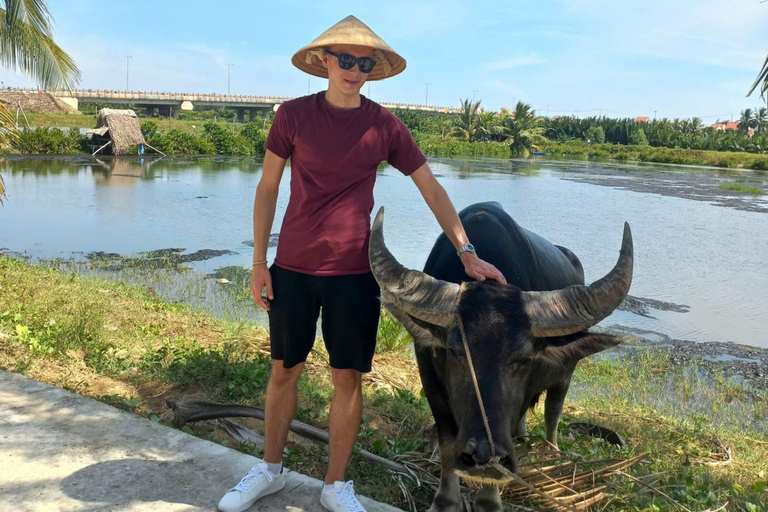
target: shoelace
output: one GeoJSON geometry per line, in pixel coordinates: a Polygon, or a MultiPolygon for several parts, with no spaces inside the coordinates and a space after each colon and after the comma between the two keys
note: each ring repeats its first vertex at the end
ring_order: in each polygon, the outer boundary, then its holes
{"type": "Polygon", "coordinates": [[[353,512],[365,512],[365,510],[356,498],[353,487],[353,481],[351,480],[345,483],[336,493],[337,498],[337,502],[343,504],[348,511],[353,512]]]}
{"type": "Polygon", "coordinates": [[[270,484],[273,480],[273,477],[269,470],[255,465],[248,473],[232,490],[237,491],[246,492],[258,481],[260,477],[266,477],[270,484]]]}

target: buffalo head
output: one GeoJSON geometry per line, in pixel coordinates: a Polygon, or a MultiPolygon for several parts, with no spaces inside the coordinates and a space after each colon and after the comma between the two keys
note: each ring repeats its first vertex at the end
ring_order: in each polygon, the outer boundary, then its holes
{"type": "MultiPolygon", "coordinates": [[[[613,336],[590,333],[585,331],[612,313],[628,293],[632,278],[633,254],[631,231],[626,223],[619,261],[609,274],[589,286],[577,285],[554,291],[532,292],[491,281],[457,284],[436,279],[422,272],[404,268],[391,254],[383,241],[383,207],[373,223],[370,247],[370,260],[373,273],[383,291],[383,303],[413,336],[417,346],[434,359],[427,369],[419,362],[422,379],[440,433],[441,455],[453,457],[451,467],[463,477],[484,483],[505,483],[511,479],[516,466],[512,433],[542,392],[547,391],[547,416],[551,415],[548,401],[557,402],[558,392],[562,394],[554,423],[556,427],[573,370],[580,359],[619,343],[613,336]],[[471,367],[474,371],[487,418],[487,428],[478,399],[471,367]]],[[[551,421],[547,417],[548,437],[551,421]]]]}

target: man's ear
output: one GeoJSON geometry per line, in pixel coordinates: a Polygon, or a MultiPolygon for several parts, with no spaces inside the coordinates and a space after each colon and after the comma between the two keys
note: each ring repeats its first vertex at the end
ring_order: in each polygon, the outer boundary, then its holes
{"type": "Polygon", "coordinates": [[[328,60],[328,54],[326,53],[324,53],[321,62],[324,67],[327,68],[329,67],[328,60]]]}
{"type": "Polygon", "coordinates": [[[541,347],[536,357],[545,359],[548,363],[566,367],[575,366],[581,359],[618,345],[621,341],[617,336],[610,334],[601,334],[589,332],[582,332],[562,337],[541,338],[537,340],[537,345],[541,347]]]}
{"type": "Polygon", "coordinates": [[[429,347],[444,348],[442,340],[439,333],[439,327],[422,321],[409,315],[391,303],[385,303],[386,309],[404,326],[406,330],[414,339],[415,344],[425,347],[429,347]]]}

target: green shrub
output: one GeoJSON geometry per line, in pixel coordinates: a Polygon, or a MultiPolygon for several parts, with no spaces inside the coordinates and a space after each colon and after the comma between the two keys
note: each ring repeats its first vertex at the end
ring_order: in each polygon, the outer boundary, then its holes
{"type": "Polygon", "coordinates": [[[243,137],[252,145],[254,153],[259,154],[264,154],[266,151],[264,145],[266,141],[266,135],[262,129],[262,123],[256,122],[249,122],[243,126],[239,134],[243,137]]]}
{"type": "Polygon", "coordinates": [[[14,146],[23,154],[72,154],[86,151],[89,139],[85,136],[80,134],[78,128],[70,128],[67,132],[57,128],[45,127],[40,127],[33,130],[30,129],[22,130],[19,137],[14,146]]]}
{"type": "Polygon", "coordinates": [[[587,130],[586,135],[586,139],[588,143],[595,144],[601,144],[605,142],[605,134],[604,129],[600,126],[593,126],[587,130]]]}
{"type": "Polygon", "coordinates": [[[644,131],[642,128],[638,128],[630,133],[629,137],[629,141],[628,141],[630,145],[644,145],[642,146],[648,145],[648,140],[644,131]]]}

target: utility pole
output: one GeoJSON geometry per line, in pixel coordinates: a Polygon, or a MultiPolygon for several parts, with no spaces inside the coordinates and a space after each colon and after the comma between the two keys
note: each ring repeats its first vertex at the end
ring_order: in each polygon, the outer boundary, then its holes
{"type": "Polygon", "coordinates": [[[127,55],[126,58],[126,93],[129,89],[129,59],[132,58],[132,55],[127,55]]]}
{"type": "Polygon", "coordinates": [[[656,120],[656,116],[657,112],[658,111],[654,110],[654,121],[656,120]]]}
{"type": "Polygon", "coordinates": [[[230,76],[231,66],[235,65],[231,63],[227,63],[226,65],[228,68],[228,81],[227,94],[229,97],[230,93],[230,76]]]}
{"type": "Polygon", "coordinates": [[[476,90],[472,90],[472,101],[474,104],[475,100],[475,93],[479,91],[475,89],[476,90]]]}
{"type": "Polygon", "coordinates": [[[430,84],[431,86],[431,83],[425,83],[426,88],[425,101],[425,106],[428,106],[428,89],[430,84]]]}
{"type": "Polygon", "coordinates": [[[598,119],[601,119],[602,117],[602,109],[600,108],[599,110],[599,114],[598,119]]]}

